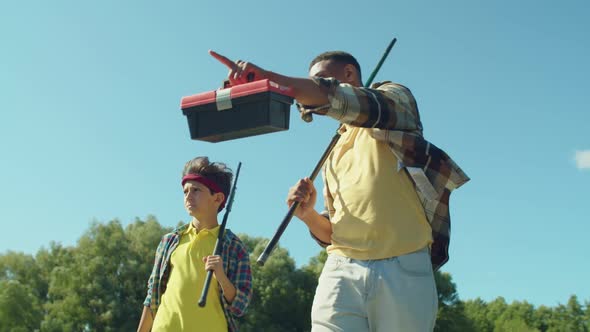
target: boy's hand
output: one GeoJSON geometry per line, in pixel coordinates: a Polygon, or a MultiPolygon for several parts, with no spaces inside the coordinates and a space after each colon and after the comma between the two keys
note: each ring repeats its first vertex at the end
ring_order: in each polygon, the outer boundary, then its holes
{"type": "Polygon", "coordinates": [[[211,255],[203,258],[203,262],[205,262],[205,270],[212,270],[214,273],[217,278],[221,274],[219,273],[224,273],[223,266],[223,261],[221,257],[222,256],[215,255],[211,255]]]}
{"type": "Polygon", "coordinates": [[[229,68],[228,79],[232,85],[246,83],[250,81],[264,79],[269,77],[267,71],[251,63],[238,60],[234,62],[226,57],[211,50],[209,50],[209,54],[227,67],[229,68]]]}
{"type": "Polygon", "coordinates": [[[296,185],[290,188],[287,199],[287,203],[289,207],[296,202],[300,202],[298,207],[294,213],[299,219],[304,220],[314,208],[316,202],[317,194],[316,190],[312,181],[308,178],[305,178],[298,181],[296,185]]]}

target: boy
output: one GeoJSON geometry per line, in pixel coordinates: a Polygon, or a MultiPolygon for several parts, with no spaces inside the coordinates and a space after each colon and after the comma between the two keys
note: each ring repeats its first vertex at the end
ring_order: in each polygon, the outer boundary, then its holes
{"type": "Polygon", "coordinates": [[[198,157],[186,163],[181,183],[183,188],[185,208],[192,218],[191,222],[178,228],[171,233],[164,235],[157,249],[153,269],[148,282],[148,288],[138,332],[150,331],[237,331],[236,318],[244,315],[252,295],[252,284],[249,257],[245,246],[238,237],[227,228],[224,233],[221,256],[212,256],[219,230],[217,215],[225,206],[231,186],[233,174],[223,163],[211,163],[207,157],[198,157]],[[211,284],[207,297],[207,305],[201,309],[197,304],[203,288],[207,270],[212,270],[215,277],[211,284]]]}

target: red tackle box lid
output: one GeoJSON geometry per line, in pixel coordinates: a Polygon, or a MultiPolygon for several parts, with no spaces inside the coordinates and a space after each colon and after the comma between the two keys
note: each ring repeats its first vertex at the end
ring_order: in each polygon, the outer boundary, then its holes
{"type": "Polygon", "coordinates": [[[188,121],[191,139],[216,142],[263,134],[280,131],[289,130],[289,110],[294,98],[293,90],[266,79],[264,79],[188,96],[181,99],[181,108],[188,121]]]}
{"type": "Polygon", "coordinates": [[[265,79],[232,86],[222,89],[205,92],[181,98],[181,109],[185,110],[196,106],[208,104],[217,103],[222,98],[228,98],[232,100],[239,98],[266,92],[273,92],[293,98],[294,94],[292,88],[281,86],[274,82],[268,79],[265,79]]]}

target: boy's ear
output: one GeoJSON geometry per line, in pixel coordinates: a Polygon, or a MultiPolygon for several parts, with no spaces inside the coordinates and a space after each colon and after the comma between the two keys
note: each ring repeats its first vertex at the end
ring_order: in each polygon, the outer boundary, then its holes
{"type": "Polygon", "coordinates": [[[225,194],[222,192],[217,192],[219,193],[215,193],[215,202],[219,203],[220,204],[222,203],[225,198],[225,194]]]}

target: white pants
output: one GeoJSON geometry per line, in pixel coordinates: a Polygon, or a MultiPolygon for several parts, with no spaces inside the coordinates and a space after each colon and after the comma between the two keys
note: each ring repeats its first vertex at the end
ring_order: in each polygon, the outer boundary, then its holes
{"type": "Polygon", "coordinates": [[[426,248],[416,252],[397,257],[379,260],[357,260],[332,254],[329,255],[320,277],[312,308],[312,332],[340,331],[345,332],[361,332],[365,331],[378,332],[422,332],[434,330],[438,304],[437,293],[428,250],[426,248]]]}

